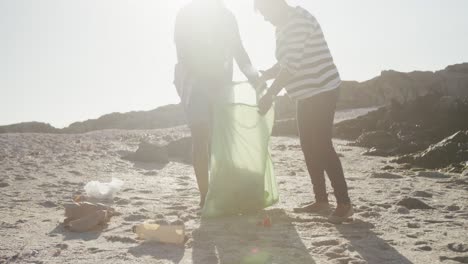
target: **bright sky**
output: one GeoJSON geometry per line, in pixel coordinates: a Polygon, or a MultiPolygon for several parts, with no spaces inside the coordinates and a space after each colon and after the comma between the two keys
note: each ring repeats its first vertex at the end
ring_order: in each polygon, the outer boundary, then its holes
{"type": "MultiPolygon", "coordinates": [[[[41,121],[60,127],[113,112],[124,112],[136,110],[148,110],[170,103],[179,103],[172,83],[173,67],[176,61],[173,39],[173,25],[177,11],[188,0],[0,0],[0,125],[29,121],[41,121]]],[[[377,76],[382,70],[391,69],[402,71],[441,69],[450,64],[468,62],[468,0],[304,0],[291,1],[311,11],[321,23],[333,55],[343,78],[349,80],[365,80],[377,76]]],[[[225,0],[226,4],[230,7],[237,17],[245,46],[257,68],[264,69],[274,63],[274,29],[252,10],[252,0],[225,0]]]]}

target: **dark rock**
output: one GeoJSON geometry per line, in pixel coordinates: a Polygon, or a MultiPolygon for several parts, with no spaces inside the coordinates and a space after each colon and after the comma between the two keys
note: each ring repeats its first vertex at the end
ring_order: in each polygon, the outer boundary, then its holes
{"type": "Polygon", "coordinates": [[[392,154],[391,153],[391,152],[387,150],[379,149],[373,147],[362,153],[361,154],[365,156],[377,156],[386,157],[392,154]]]}
{"type": "Polygon", "coordinates": [[[432,194],[425,191],[414,191],[414,192],[410,194],[415,197],[431,198],[434,196],[432,194]]]}
{"type": "Polygon", "coordinates": [[[165,164],[169,162],[168,148],[164,146],[143,141],[140,143],[139,147],[136,152],[129,155],[123,158],[125,159],[133,161],[149,163],[151,162],[165,164]]]}
{"type": "Polygon", "coordinates": [[[190,137],[186,137],[171,142],[167,145],[168,153],[171,158],[179,159],[180,160],[187,163],[192,163],[192,138],[190,137]]]}
{"type": "Polygon", "coordinates": [[[408,163],[430,169],[434,169],[443,168],[455,163],[460,163],[468,161],[468,130],[464,131],[460,131],[444,139],[438,143],[430,146],[425,150],[418,153],[401,157],[395,161],[399,163],[408,163]]]}
{"type": "Polygon", "coordinates": [[[356,141],[354,145],[370,148],[364,155],[392,156],[397,155],[409,155],[399,159],[397,163],[406,163],[425,168],[444,168],[455,163],[453,171],[463,172],[465,166],[455,166],[459,163],[467,160],[468,151],[467,142],[467,136],[458,135],[451,138],[449,142],[442,142],[442,151],[437,151],[440,145],[430,146],[459,131],[468,131],[468,98],[445,97],[440,94],[429,94],[411,101],[401,102],[396,101],[389,105],[352,120],[343,121],[335,125],[335,137],[356,141]],[[415,162],[413,156],[408,154],[419,152],[425,158],[424,162],[415,162]],[[455,144],[447,144],[451,142],[455,144]]]}
{"type": "Polygon", "coordinates": [[[374,147],[377,149],[385,149],[392,148],[398,145],[399,141],[397,137],[388,132],[384,131],[378,131],[380,130],[376,131],[366,132],[362,134],[361,134],[357,140],[356,139],[355,145],[363,147],[370,148],[374,147]]]}
{"type": "Polygon", "coordinates": [[[0,182],[0,188],[4,188],[10,186],[10,184],[6,182],[0,182]]]}
{"type": "Polygon", "coordinates": [[[384,170],[391,170],[396,169],[392,166],[386,165],[388,166],[385,166],[381,169],[384,170]]]}
{"type": "Polygon", "coordinates": [[[448,243],[448,248],[453,251],[461,253],[468,252],[468,246],[467,244],[459,243],[450,243],[449,245],[448,243]]]}
{"type": "Polygon", "coordinates": [[[397,205],[400,205],[406,207],[406,208],[411,210],[416,209],[421,209],[425,210],[430,209],[435,209],[418,199],[409,197],[405,197],[407,198],[404,198],[397,203],[397,205]]]}

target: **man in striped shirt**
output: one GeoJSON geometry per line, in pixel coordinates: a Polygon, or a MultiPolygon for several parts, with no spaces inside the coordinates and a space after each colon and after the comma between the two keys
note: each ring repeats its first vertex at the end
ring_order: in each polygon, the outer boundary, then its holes
{"type": "Polygon", "coordinates": [[[270,109],[277,94],[284,88],[292,99],[297,100],[297,119],[301,145],[313,186],[316,202],[305,207],[295,209],[296,212],[322,212],[329,209],[329,204],[326,190],[325,177],[326,172],[332,184],[337,202],[337,209],[329,216],[329,221],[335,223],[341,223],[353,214],[353,209],[351,204],[341,163],[332,143],[332,130],[335,111],[341,80],[320,26],[315,17],[306,10],[300,7],[290,7],[285,0],[255,0],[256,9],[276,28],[276,56],[278,63],[269,70],[262,73],[265,80],[276,79],[259,102],[259,113],[265,113],[270,109]]]}

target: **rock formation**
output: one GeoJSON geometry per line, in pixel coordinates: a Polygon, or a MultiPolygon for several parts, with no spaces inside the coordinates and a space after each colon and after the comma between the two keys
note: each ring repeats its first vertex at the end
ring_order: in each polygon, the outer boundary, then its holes
{"type": "MultiPolygon", "coordinates": [[[[392,71],[383,71],[380,76],[364,82],[346,81],[342,83],[340,99],[337,105],[338,109],[345,109],[382,106],[396,102],[401,104],[429,94],[436,93],[443,96],[458,97],[468,96],[468,63],[447,66],[444,70],[433,72],[426,72],[418,71],[407,73],[392,71]]],[[[103,116],[97,119],[74,123],[65,129],[57,129],[47,124],[39,123],[25,123],[0,127],[0,133],[82,133],[106,129],[153,129],[177,126],[185,124],[183,109],[178,105],[168,105],[149,111],[122,113],[114,113],[103,116]]],[[[295,103],[286,96],[280,96],[276,103],[276,120],[289,120],[285,122],[277,122],[277,126],[274,131],[275,135],[298,135],[294,123],[296,108],[295,103]]]]}

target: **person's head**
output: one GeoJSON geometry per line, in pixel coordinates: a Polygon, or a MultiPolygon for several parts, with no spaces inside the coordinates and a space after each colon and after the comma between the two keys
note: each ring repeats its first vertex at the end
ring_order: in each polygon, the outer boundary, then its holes
{"type": "Polygon", "coordinates": [[[289,7],[285,0],[254,0],[255,9],[263,16],[265,20],[269,22],[275,26],[279,26],[284,23],[288,12],[289,7]]]}

